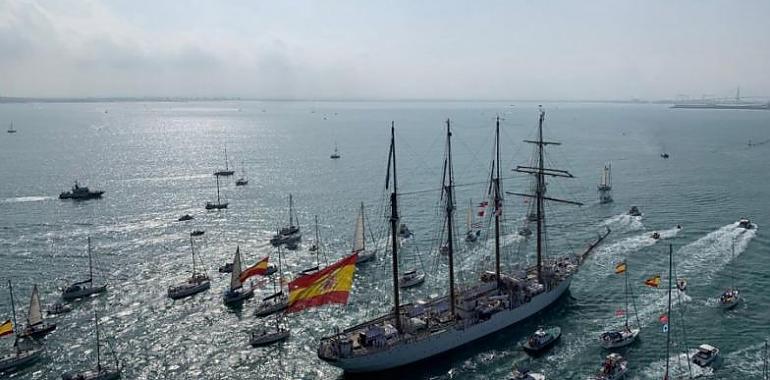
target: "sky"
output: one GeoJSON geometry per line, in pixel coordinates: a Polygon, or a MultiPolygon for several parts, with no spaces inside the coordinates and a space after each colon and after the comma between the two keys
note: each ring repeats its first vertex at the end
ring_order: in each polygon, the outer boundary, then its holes
{"type": "Polygon", "coordinates": [[[671,99],[680,96],[732,96],[739,85],[744,96],[770,96],[770,0],[717,1],[707,0],[488,1],[422,0],[367,1],[343,0],[220,1],[80,0],[0,0],[0,96],[43,97],[170,96],[197,97],[239,97],[265,99],[566,99],[671,99]]]}

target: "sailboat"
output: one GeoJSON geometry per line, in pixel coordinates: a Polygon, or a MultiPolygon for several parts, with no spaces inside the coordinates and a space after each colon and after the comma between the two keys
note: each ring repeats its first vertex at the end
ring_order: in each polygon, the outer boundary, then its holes
{"type": "Polygon", "coordinates": [[[87,249],[89,261],[89,278],[86,280],[78,282],[68,286],[62,290],[62,298],[66,301],[70,301],[106,291],[106,285],[98,286],[94,286],[93,275],[93,267],[91,245],[91,238],[88,236],[88,249],[87,249]]]}
{"type": "Polygon", "coordinates": [[[599,185],[597,186],[597,190],[599,194],[599,203],[609,203],[613,201],[611,193],[612,188],[611,181],[611,164],[607,164],[609,165],[605,165],[602,171],[601,179],[599,185]]]}
{"type": "Polygon", "coordinates": [[[354,233],[352,253],[358,255],[356,262],[356,264],[367,262],[373,260],[376,256],[376,250],[366,250],[365,225],[365,211],[363,202],[362,201],[356,221],[354,233]]]}
{"type": "Polygon", "coordinates": [[[302,270],[297,276],[303,276],[308,275],[314,273],[318,271],[320,267],[320,263],[321,245],[319,231],[318,221],[318,217],[316,214],[315,219],[315,240],[313,244],[309,249],[309,252],[315,253],[315,265],[309,268],[302,270]]]}
{"type": "Polygon", "coordinates": [[[279,260],[278,269],[278,276],[277,280],[273,275],[273,285],[274,293],[264,298],[257,307],[255,312],[255,316],[260,317],[265,317],[284,310],[288,307],[288,295],[283,290],[282,254],[280,245],[278,248],[278,256],[279,260]]]}
{"type": "Polygon", "coordinates": [[[254,293],[253,287],[249,287],[248,289],[244,289],[240,278],[242,270],[241,257],[238,245],[232,265],[230,287],[225,291],[223,296],[225,304],[229,306],[241,304],[243,301],[252,297],[254,293]]]}
{"type": "Polygon", "coordinates": [[[192,262],[192,275],[187,281],[181,284],[173,286],[169,286],[167,293],[169,298],[175,300],[191,296],[209,289],[210,287],[210,280],[207,274],[197,272],[196,263],[196,257],[194,249],[194,243],[192,237],[190,239],[192,262]]]}
{"type": "Polygon", "coordinates": [[[11,122],[7,131],[7,133],[16,133],[17,131],[18,130],[14,129],[13,122],[11,122]]]}
{"type": "Polygon", "coordinates": [[[38,339],[43,337],[57,328],[56,324],[44,321],[41,306],[37,285],[34,285],[30,300],[29,308],[27,318],[27,326],[23,329],[19,335],[19,337],[24,338],[28,337],[38,339]]]}
{"type": "Polygon", "coordinates": [[[82,372],[69,372],[62,375],[62,380],[109,380],[120,379],[122,372],[122,368],[113,349],[112,354],[114,361],[113,365],[103,365],[101,355],[98,315],[96,311],[94,311],[95,334],[96,352],[96,367],[82,372]]]}
{"type": "Polygon", "coordinates": [[[476,242],[480,235],[481,231],[474,223],[473,218],[473,205],[472,200],[469,200],[469,207],[467,211],[466,220],[466,224],[467,230],[465,238],[466,242],[476,242]]]}
{"type": "Polygon", "coordinates": [[[228,159],[227,152],[226,148],[224,148],[225,162],[226,166],[224,170],[221,170],[214,172],[215,177],[216,176],[230,176],[234,174],[234,171],[229,169],[229,164],[228,159]]]}
{"type": "Polygon", "coordinates": [[[229,206],[227,202],[222,203],[220,197],[220,189],[219,176],[215,176],[216,180],[217,194],[217,202],[215,203],[207,202],[205,206],[206,211],[207,210],[214,210],[225,209],[229,206]]]}
{"type": "MultiPolygon", "coordinates": [[[[731,287],[726,289],[721,295],[718,302],[720,308],[727,310],[736,307],[742,300],[741,294],[739,290],[735,287],[735,276],[731,275],[733,283],[731,287]]],[[[735,239],[733,239],[731,249],[731,260],[733,260],[735,256],[735,239]]]]}
{"type": "Polygon", "coordinates": [[[289,338],[290,334],[290,329],[281,326],[280,322],[283,316],[277,315],[274,318],[275,324],[275,328],[269,327],[269,326],[261,328],[251,332],[249,342],[252,347],[258,347],[265,346],[282,341],[289,338]]]}
{"type": "Polygon", "coordinates": [[[249,181],[246,178],[246,174],[245,167],[242,160],[241,165],[242,163],[242,174],[241,178],[237,179],[235,183],[236,186],[243,186],[247,185],[249,181]]]}
{"type": "Polygon", "coordinates": [[[291,245],[296,245],[301,239],[301,233],[300,228],[296,219],[295,211],[293,205],[293,198],[292,194],[289,194],[289,222],[288,226],[283,227],[271,238],[270,243],[274,246],[279,246],[284,244],[291,245]]]}
{"type": "Polygon", "coordinates": [[[634,313],[636,320],[637,327],[632,328],[629,321],[628,309],[629,305],[629,295],[633,297],[629,284],[628,272],[626,261],[616,265],[615,273],[620,273],[621,269],[624,275],[625,283],[625,287],[624,291],[625,307],[622,311],[625,317],[625,323],[622,328],[604,332],[599,336],[599,342],[602,347],[606,349],[613,349],[626,346],[634,342],[640,333],[640,324],[637,313],[635,300],[633,301],[634,313]]]}
{"type": "MultiPolygon", "coordinates": [[[[392,173],[391,214],[390,220],[392,237],[393,307],[385,314],[322,338],[317,351],[319,358],[348,372],[361,373],[380,371],[403,366],[450,351],[524,320],[551,305],[566,292],[575,273],[591,251],[550,259],[544,259],[544,219],[543,210],[544,200],[557,201],[545,196],[542,191],[546,176],[572,177],[567,171],[546,168],[542,148],[551,143],[542,139],[542,124],[545,113],[540,111],[539,140],[531,142],[537,145],[540,159],[535,167],[518,166],[517,171],[537,176],[538,186],[535,195],[525,194],[537,200],[537,263],[521,273],[501,273],[499,228],[495,228],[495,272],[481,273],[479,281],[464,287],[456,287],[454,272],[454,175],[452,161],[450,123],[447,119],[446,148],[443,169],[442,199],[444,203],[448,253],[448,295],[436,297],[426,302],[401,305],[400,300],[397,233],[399,219],[396,205],[398,198],[395,183],[395,165],[391,166],[394,148],[394,129],[391,125],[391,152],[386,180],[389,184],[392,173]]],[[[495,205],[501,204],[500,170],[492,177],[495,205]]],[[[499,167],[499,123],[498,119],[495,165],[499,167]]],[[[501,214],[496,212],[496,225],[500,222],[501,214]]]]}
{"type": "MultiPolygon", "coordinates": [[[[30,365],[37,361],[41,356],[43,351],[42,348],[35,344],[24,344],[17,335],[16,326],[16,315],[12,284],[10,280],[8,282],[12,310],[13,320],[3,323],[4,327],[11,322],[11,329],[15,339],[12,351],[5,353],[0,356],[0,374],[6,374],[30,365]]],[[[7,334],[1,334],[1,337],[7,334]]]]}
{"type": "Polygon", "coordinates": [[[338,150],[338,147],[335,141],[335,146],[334,151],[330,156],[331,159],[337,159],[341,158],[341,156],[338,150]]]}

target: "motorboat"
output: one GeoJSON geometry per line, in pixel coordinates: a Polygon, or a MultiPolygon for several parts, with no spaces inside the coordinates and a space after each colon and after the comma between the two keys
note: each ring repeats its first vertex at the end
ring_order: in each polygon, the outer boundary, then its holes
{"type": "Polygon", "coordinates": [[[411,270],[413,271],[408,271],[403,274],[399,279],[399,288],[408,288],[416,286],[424,283],[425,279],[425,274],[415,270],[411,270]]]}
{"type": "Polygon", "coordinates": [[[406,239],[412,237],[413,235],[412,231],[408,228],[406,224],[401,224],[398,231],[398,235],[403,239],[406,239]]]}
{"type": "Polygon", "coordinates": [[[651,238],[657,240],[661,238],[661,236],[659,232],[656,231],[651,234],[651,238]]]}
{"type": "Polygon", "coordinates": [[[605,332],[600,335],[599,342],[602,347],[606,349],[613,349],[626,346],[634,342],[640,333],[640,328],[632,328],[626,327],[619,330],[605,332]]]}
{"type": "Polygon", "coordinates": [[[68,313],[72,311],[72,307],[70,305],[59,302],[57,302],[50,306],[47,310],[47,314],[52,315],[56,315],[68,313]]]}
{"type": "Polygon", "coordinates": [[[544,380],[546,379],[545,375],[538,373],[531,372],[529,369],[523,368],[518,368],[513,370],[512,375],[508,380],[544,380]]]}
{"type": "Polygon", "coordinates": [[[631,216],[636,216],[634,217],[642,216],[642,214],[638,208],[637,206],[632,206],[628,212],[627,214],[631,216]]]}
{"type": "Polygon", "coordinates": [[[628,361],[620,355],[616,353],[610,353],[605,359],[598,374],[592,379],[599,380],[614,380],[625,379],[625,376],[628,370],[628,361]]]}
{"type": "Polygon", "coordinates": [[[742,298],[738,289],[729,288],[723,292],[719,299],[719,304],[720,308],[725,309],[731,309],[738,305],[742,300],[742,298]]]}
{"type": "Polygon", "coordinates": [[[740,219],[738,223],[738,227],[746,229],[752,229],[756,226],[755,225],[751,223],[751,221],[747,218],[742,218],[744,219],[740,219]]]}
{"type": "Polygon", "coordinates": [[[201,230],[195,230],[190,233],[190,236],[194,237],[201,236],[205,234],[205,231],[201,230]]]}
{"type": "Polygon", "coordinates": [[[179,222],[192,220],[195,218],[189,214],[185,214],[177,219],[179,222]]]}
{"type": "Polygon", "coordinates": [[[698,348],[697,352],[693,355],[692,360],[693,363],[703,368],[709,367],[714,368],[718,364],[719,356],[720,358],[719,352],[720,353],[719,349],[713,346],[706,344],[701,344],[698,348]]]}
{"type": "Polygon", "coordinates": [[[95,191],[90,190],[87,186],[80,186],[78,182],[75,182],[74,186],[72,187],[71,191],[65,192],[60,193],[59,199],[88,200],[101,198],[104,193],[104,191],[97,190],[95,191]]]}
{"type": "Polygon", "coordinates": [[[538,328],[527,340],[523,345],[524,351],[531,355],[538,355],[543,353],[555,344],[561,338],[561,329],[558,327],[552,327],[548,328],[538,328]]]}

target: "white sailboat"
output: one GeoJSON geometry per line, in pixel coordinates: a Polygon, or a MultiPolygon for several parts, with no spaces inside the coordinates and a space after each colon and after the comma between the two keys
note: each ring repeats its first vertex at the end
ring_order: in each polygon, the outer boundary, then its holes
{"type": "Polygon", "coordinates": [[[254,293],[253,287],[249,287],[248,289],[244,289],[243,285],[240,278],[242,272],[241,257],[238,245],[233,261],[230,285],[223,295],[224,303],[229,306],[240,305],[243,301],[252,297],[254,293]]]}
{"type": "Polygon", "coordinates": [[[22,338],[31,337],[29,338],[40,339],[56,329],[56,324],[47,322],[43,318],[40,300],[37,285],[34,285],[30,300],[29,309],[27,317],[27,326],[23,329],[19,335],[22,338]]]}
{"type": "Polygon", "coordinates": [[[365,227],[365,211],[363,202],[362,201],[356,221],[354,233],[352,253],[358,255],[356,263],[357,264],[363,263],[374,260],[376,256],[376,250],[367,250],[366,246],[365,227]]]}
{"type": "Polygon", "coordinates": [[[611,193],[612,188],[611,181],[611,163],[604,166],[602,172],[600,182],[597,187],[597,190],[599,194],[599,203],[609,203],[613,201],[611,193]]]}
{"type": "Polygon", "coordinates": [[[11,133],[12,134],[18,132],[16,131],[18,130],[14,129],[13,122],[11,122],[7,131],[7,133],[11,133]]]}
{"type": "Polygon", "coordinates": [[[11,327],[15,340],[11,351],[0,355],[0,375],[7,374],[28,366],[40,359],[43,351],[41,347],[34,343],[30,344],[20,339],[16,329],[16,315],[12,284],[10,280],[8,282],[13,317],[12,322],[7,322],[3,324],[12,323],[11,327]]]}
{"type": "Polygon", "coordinates": [[[228,206],[228,202],[221,202],[220,193],[220,186],[219,175],[215,176],[216,180],[217,194],[217,203],[207,202],[204,209],[208,210],[215,210],[226,209],[228,206]]]}
{"type": "Polygon", "coordinates": [[[96,367],[94,368],[79,372],[69,372],[62,375],[62,380],[112,380],[119,379],[122,374],[122,368],[113,349],[112,354],[114,361],[113,365],[106,365],[102,363],[99,330],[98,315],[96,311],[94,311],[95,332],[96,354],[96,367]]]}
{"type": "Polygon", "coordinates": [[[629,300],[629,295],[633,297],[629,285],[628,270],[626,261],[617,265],[615,271],[618,272],[621,268],[624,275],[625,283],[624,297],[625,299],[625,308],[623,311],[625,318],[625,325],[621,328],[603,332],[599,338],[599,342],[602,347],[606,349],[613,349],[626,346],[634,342],[640,333],[640,324],[637,313],[635,300],[632,301],[637,327],[631,327],[628,314],[629,300]]]}
{"type": "Polygon", "coordinates": [[[86,280],[74,283],[66,287],[62,291],[62,297],[65,301],[69,301],[97,294],[106,291],[106,285],[98,286],[94,286],[92,254],[91,247],[91,238],[88,236],[88,247],[87,249],[89,261],[89,278],[86,280]]]}
{"type": "Polygon", "coordinates": [[[274,275],[270,275],[273,279],[273,285],[274,293],[266,297],[264,297],[257,307],[255,312],[255,316],[260,317],[268,316],[285,310],[288,306],[288,297],[287,293],[283,291],[282,253],[280,245],[278,248],[278,256],[279,260],[278,269],[278,278],[276,279],[274,275]]]}
{"type": "Polygon", "coordinates": [[[169,286],[167,293],[169,298],[175,300],[185,298],[207,290],[210,288],[210,277],[205,273],[201,273],[197,272],[196,263],[196,257],[194,249],[194,245],[192,237],[190,239],[192,262],[192,273],[191,277],[181,284],[173,286],[169,286]]]}

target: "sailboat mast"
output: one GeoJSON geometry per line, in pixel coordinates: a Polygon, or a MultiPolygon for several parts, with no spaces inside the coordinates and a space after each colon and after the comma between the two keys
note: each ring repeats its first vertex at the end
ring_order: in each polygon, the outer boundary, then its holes
{"type": "Polygon", "coordinates": [[[319,216],[315,215],[315,240],[316,248],[315,252],[316,258],[316,265],[320,267],[320,245],[319,232],[318,221],[318,217],[319,216]]]}
{"type": "Polygon", "coordinates": [[[453,247],[453,213],[454,209],[453,190],[453,176],[451,154],[451,136],[450,121],[448,118],[446,122],[447,128],[447,153],[445,175],[447,182],[445,186],[445,191],[447,196],[446,203],[447,228],[448,234],[447,238],[448,252],[449,276],[450,296],[450,312],[453,317],[455,314],[455,290],[454,267],[453,256],[454,252],[453,247]]]}
{"type": "Polygon", "coordinates": [[[670,357],[670,347],[671,313],[671,305],[672,301],[671,297],[672,289],[673,263],[673,246],[669,244],[669,269],[668,300],[667,313],[668,323],[668,327],[666,330],[666,368],[665,375],[664,379],[669,379],[670,357]]]}
{"type": "Polygon", "coordinates": [[[366,236],[365,230],[366,232],[365,225],[365,219],[364,204],[365,203],[361,202],[360,210],[362,225],[362,250],[365,251],[366,249],[366,239],[365,234],[366,236]]]}
{"type": "Polygon", "coordinates": [[[500,119],[498,115],[496,120],[495,143],[495,150],[496,154],[495,163],[495,169],[496,169],[494,182],[495,224],[495,265],[496,281],[499,289],[501,283],[500,256],[500,221],[502,202],[500,194],[500,148],[499,143],[500,119]]]}
{"type": "Polygon", "coordinates": [[[226,171],[229,171],[229,166],[227,152],[226,148],[225,146],[224,151],[226,162],[226,171]]]}
{"type": "Polygon", "coordinates": [[[220,202],[220,191],[219,176],[215,176],[216,180],[217,192],[217,203],[219,206],[220,202]]]}
{"type": "Polygon", "coordinates": [[[98,315],[96,311],[94,311],[95,324],[96,330],[96,344],[97,366],[97,370],[99,371],[101,370],[100,357],[99,333],[98,315]]]}
{"type": "Polygon", "coordinates": [[[626,263],[625,278],[625,312],[624,310],[625,318],[625,325],[628,330],[629,327],[628,304],[629,304],[628,300],[629,296],[629,289],[628,270],[627,265],[626,263]]]}
{"type": "Polygon", "coordinates": [[[13,290],[11,280],[8,280],[9,291],[11,300],[12,313],[13,319],[13,327],[14,331],[16,330],[17,326],[16,313],[15,306],[15,302],[13,294],[13,290]]]}
{"type": "Polygon", "coordinates": [[[397,183],[395,140],[394,123],[392,120],[391,125],[391,138],[388,165],[388,171],[386,177],[386,189],[389,184],[388,178],[390,177],[392,167],[392,181],[393,187],[390,195],[391,211],[390,221],[391,233],[392,257],[392,273],[395,326],[397,331],[401,332],[400,303],[398,265],[398,233],[399,223],[397,183]]]}
{"type": "Polygon", "coordinates": [[[292,194],[289,194],[289,226],[293,226],[294,225],[293,218],[293,199],[292,194]]]}
{"type": "Polygon", "coordinates": [[[89,280],[92,286],[93,286],[93,272],[92,259],[91,244],[91,240],[90,235],[87,239],[88,245],[87,249],[89,260],[89,280]]]}
{"type": "Polygon", "coordinates": [[[536,197],[537,237],[536,249],[537,251],[537,276],[538,282],[542,283],[542,270],[543,232],[543,210],[544,202],[543,202],[545,182],[544,177],[544,156],[543,127],[542,129],[545,113],[544,109],[540,109],[539,125],[538,130],[538,170],[536,176],[537,180],[536,197]]]}

